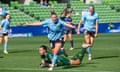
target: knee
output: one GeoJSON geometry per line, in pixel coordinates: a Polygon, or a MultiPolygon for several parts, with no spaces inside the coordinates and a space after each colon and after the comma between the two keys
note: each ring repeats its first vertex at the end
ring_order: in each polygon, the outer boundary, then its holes
{"type": "Polygon", "coordinates": [[[2,44],[2,40],[0,40],[0,44],[2,44]]]}

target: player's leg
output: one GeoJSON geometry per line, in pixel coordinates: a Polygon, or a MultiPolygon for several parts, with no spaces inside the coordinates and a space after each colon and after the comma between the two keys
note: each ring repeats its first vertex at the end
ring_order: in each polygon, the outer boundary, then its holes
{"type": "Polygon", "coordinates": [[[88,60],[91,60],[92,58],[92,52],[91,54],[92,51],[91,50],[94,43],[94,36],[92,34],[90,37],[90,45],[87,49],[88,53],[88,60]]]}
{"type": "Polygon", "coordinates": [[[81,63],[82,61],[87,48],[91,45],[87,44],[84,44],[83,43],[82,48],[76,55],[72,57],[72,61],[73,60],[79,59],[81,63]]]}
{"type": "Polygon", "coordinates": [[[0,28],[0,44],[2,44],[2,40],[3,36],[2,30],[0,28]]]}
{"type": "MultiPolygon", "coordinates": [[[[90,45],[91,44],[91,43],[90,39],[91,41],[90,37],[91,37],[88,31],[86,31],[85,34],[84,39],[85,37],[85,43],[90,45]]],[[[91,50],[91,46],[90,46],[87,48],[88,56],[88,60],[91,60],[91,56],[92,54],[91,50]]]]}
{"type": "Polygon", "coordinates": [[[72,33],[69,33],[68,35],[70,42],[71,46],[70,50],[73,50],[74,49],[74,45],[72,33]]]}
{"type": "Polygon", "coordinates": [[[75,60],[72,60],[70,61],[71,65],[80,65],[81,63],[79,59],[75,60]]]}
{"type": "Polygon", "coordinates": [[[82,48],[82,50],[77,53],[72,59],[73,60],[69,60],[68,58],[62,56],[58,58],[60,59],[58,63],[56,64],[59,66],[72,65],[77,65],[81,64],[81,62],[84,56],[86,49],[89,45],[88,44],[83,46],[86,48],[82,48]]]}
{"type": "Polygon", "coordinates": [[[85,44],[90,44],[90,36],[87,32],[84,36],[85,42],[85,44]]]}
{"type": "Polygon", "coordinates": [[[3,39],[1,35],[0,37],[0,44],[2,44],[2,39],[3,39]]]}
{"type": "MultiPolygon", "coordinates": [[[[2,38],[2,33],[0,33],[0,44],[2,44],[2,40],[3,36],[2,38]]],[[[0,56],[0,58],[3,58],[3,56],[0,56]]]]}
{"type": "Polygon", "coordinates": [[[4,34],[4,53],[7,54],[8,54],[8,34],[4,34]]]}
{"type": "MultiPolygon", "coordinates": [[[[64,47],[64,38],[61,38],[62,47],[61,48],[58,54],[59,55],[64,54],[64,56],[68,57],[68,53],[67,55],[65,48],[64,47]]],[[[67,36],[67,35],[66,34],[66,36],[67,36]]]]}
{"type": "Polygon", "coordinates": [[[67,34],[64,34],[64,38],[62,42],[62,48],[64,48],[64,44],[65,44],[67,38],[67,34]]]}
{"type": "Polygon", "coordinates": [[[75,56],[74,55],[71,61],[71,65],[77,65],[81,64],[82,61],[84,57],[84,55],[88,46],[91,46],[88,44],[84,44],[83,43],[82,48],[75,56]]]}
{"type": "Polygon", "coordinates": [[[90,45],[93,46],[94,42],[94,37],[90,37],[90,45]]]}
{"type": "Polygon", "coordinates": [[[58,55],[57,55],[60,50],[62,44],[60,43],[62,42],[55,42],[54,44],[54,48],[52,48],[53,57],[52,60],[52,64],[50,68],[49,69],[49,70],[53,70],[54,66],[56,63],[58,55]]]}

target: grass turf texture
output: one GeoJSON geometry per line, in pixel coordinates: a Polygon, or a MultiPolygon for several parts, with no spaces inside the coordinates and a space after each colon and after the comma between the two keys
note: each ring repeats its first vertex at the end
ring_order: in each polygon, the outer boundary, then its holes
{"type": "MultiPolygon", "coordinates": [[[[4,55],[2,52],[2,49],[0,52],[0,56],[3,56],[3,58],[0,58],[0,72],[48,72],[47,68],[41,68],[39,67],[40,61],[40,57],[38,51],[38,47],[43,44],[49,46],[49,42],[46,36],[41,36],[41,37],[23,38],[14,38],[9,40],[9,53],[8,55],[4,55]]],[[[53,72],[119,72],[120,70],[120,34],[100,34],[98,38],[96,38],[95,43],[95,44],[92,50],[93,52],[93,59],[92,61],[88,61],[87,59],[87,55],[86,54],[81,65],[75,66],[66,66],[56,67],[53,72]]],[[[81,35],[74,35],[73,38],[74,36],[75,49],[72,51],[69,50],[70,46],[70,45],[69,41],[66,42],[65,47],[67,51],[67,53],[71,56],[72,56],[81,49],[80,48],[83,42],[83,36],[81,35]]],[[[2,44],[0,47],[1,48],[2,48],[2,44]]]]}

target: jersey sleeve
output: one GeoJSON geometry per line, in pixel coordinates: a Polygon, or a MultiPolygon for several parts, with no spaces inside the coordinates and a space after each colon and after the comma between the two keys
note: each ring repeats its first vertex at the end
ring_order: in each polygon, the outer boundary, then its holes
{"type": "Polygon", "coordinates": [[[61,20],[59,20],[62,25],[65,26],[66,26],[67,23],[61,20]]]}
{"type": "Polygon", "coordinates": [[[49,20],[46,20],[40,23],[44,26],[48,26],[49,20]]]}
{"type": "Polygon", "coordinates": [[[96,22],[99,22],[99,15],[97,13],[96,18],[96,22]]]}
{"type": "Polygon", "coordinates": [[[72,18],[70,18],[69,22],[72,22],[72,18]]]}
{"type": "Polygon", "coordinates": [[[83,21],[85,21],[86,17],[86,15],[83,15],[81,19],[83,21]]]}

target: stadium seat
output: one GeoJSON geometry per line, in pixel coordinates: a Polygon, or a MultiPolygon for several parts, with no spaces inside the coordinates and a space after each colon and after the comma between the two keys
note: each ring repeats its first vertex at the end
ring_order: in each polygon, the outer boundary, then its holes
{"type": "MultiPolygon", "coordinates": [[[[40,7],[40,5],[33,1],[33,2],[30,3],[30,5],[26,5],[20,4],[18,6],[19,9],[15,10],[14,7],[14,5],[12,5],[10,8],[8,5],[4,4],[2,5],[5,7],[9,10],[10,10],[11,15],[12,19],[11,21],[14,21],[10,23],[14,23],[11,25],[14,25],[18,23],[25,23],[26,21],[31,22],[35,22],[36,20],[36,18],[40,18],[40,20],[45,20],[43,19],[49,18],[50,12],[50,11],[54,11],[52,10],[57,11],[55,12],[59,15],[57,16],[60,16],[60,14],[66,6],[66,3],[59,3],[52,1],[49,2],[52,3],[53,3],[53,7],[40,7]],[[32,18],[31,15],[34,15],[32,18]],[[27,14],[25,13],[26,11],[27,13],[27,14]]],[[[120,13],[115,12],[117,11],[111,10],[112,9],[108,6],[111,4],[114,4],[115,6],[120,4],[119,2],[116,1],[118,0],[114,1],[112,2],[114,3],[104,4],[94,4],[96,12],[99,14],[100,19],[100,23],[107,22],[111,22],[111,21],[115,22],[119,21],[120,17],[120,13]]],[[[79,15],[75,15],[75,14],[72,15],[73,21],[74,23],[78,23],[81,17],[81,14],[83,9],[87,9],[89,5],[90,4],[85,4],[80,0],[72,0],[71,3],[71,5],[75,12],[76,14],[76,12],[80,14],[79,15]]],[[[15,2],[11,2],[11,4],[16,4],[15,3],[15,2]]]]}

